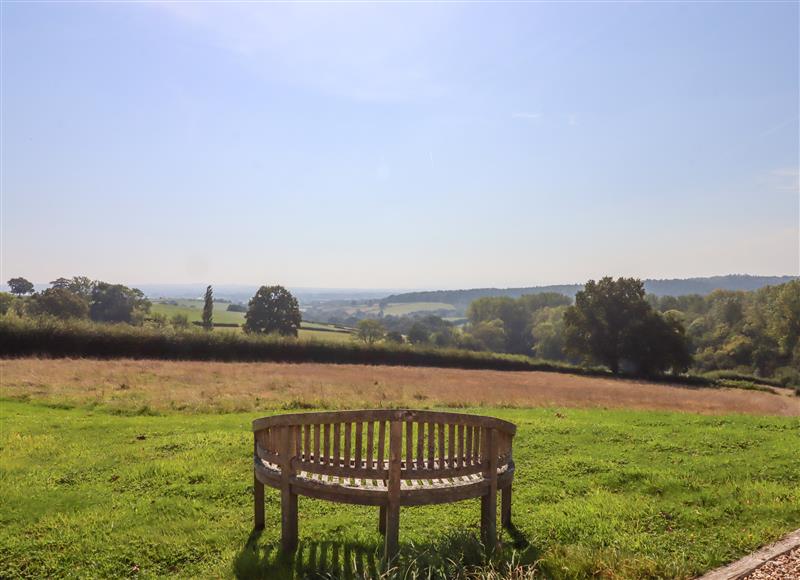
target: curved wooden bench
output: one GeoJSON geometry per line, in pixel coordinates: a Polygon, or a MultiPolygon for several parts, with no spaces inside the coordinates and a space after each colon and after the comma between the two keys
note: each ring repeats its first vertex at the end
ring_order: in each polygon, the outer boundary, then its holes
{"type": "Polygon", "coordinates": [[[264,525],[264,484],[281,490],[281,509],[282,549],[293,552],[297,545],[297,495],[339,502],[380,507],[379,530],[385,535],[385,558],[392,559],[398,550],[400,507],[444,503],[481,497],[481,537],[487,549],[492,550],[496,543],[497,491],[502,491],[501,521],[504,526],[510,525],[511,488],[514,472],[512,441],[516,428],[512,423],[490,417],[444,412],[404,410],[360,410],[278,415],[253,421],[254,446],[255,526],[260,530],[264,525]]]}

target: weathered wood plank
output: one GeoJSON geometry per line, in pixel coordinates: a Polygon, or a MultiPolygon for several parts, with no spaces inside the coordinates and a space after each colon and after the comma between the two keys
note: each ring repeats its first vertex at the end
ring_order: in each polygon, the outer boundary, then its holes
{"type": "Polygon", "coordinates": [[[425,421],[450,424],[476,425],[495,428],[500,431],[505,431],[513,435],[517,429],[513,423],[492,417],[471,415],[462,413],[393,409],[391,410],[373,410],[339,411],[287,414],[261,418],[253,421],[252,426],[252,431],[283,425],[293,424],[297,425],[363,421],[373,420],[425,421]]]}
{"type": "Polygon", "coordinates": [[[498,482],[497,473],[498,439],[493,428],[484,429],[485,433],[483,441],[484,471],[484,480],[488,481],[488,488],[486,494],[482,499],[481,522],[482,539],[485,547],[490,553],[494,551],[496,543],[497,494],[498,482]]]}
{"type": "Polygon", "coordinates": [[[374,461],[374,421],[370,420],[367,424],[367,442],[366,459],[365,457],[366,464],[366,468],[370,470],[375,468],[374,461]]]}
{"type": "Polygon", "coordinates": [[[466,448],[465,452],[466,460],[467,465],[473,465],[473,431],[474,427],[469,424],[466,428],[466,448]]]}
{"type": "Polygon", "coordinates": [[[437,467],[440,469],[444,469],[445,453],[445,424],[441,423],[438,423],[437,432],[438,430],[438,463],[437,467]]]}
{"type": "Polygon", "coordinates": [[[292,457],[298,457],[302,452],[302,443],[301,439],[302,435],[300,426],[292,426],[292,457]]]}
{"type": "Polygon", "coordinates": [[[318,425],[313,425],[314,449],[314,463],[321,463],[320,458],[320,445],[321,425],[317,424],[318,425]]]}
{"type": "Polygon", "coordinates": [[[416,470],[421,470],[425,468],[424,447],[424,423],[420,422],[416,423],[417,435],[416,465],[416,470]]]}
{"type": "Polygon", "coordinates": [[[410,470],[412,465],[413,451],[412,453],[413,445],[413,421],[406,421],[406,426],[405,447],[406,451],[404,459],[405,459],[405,463],[404,470],[410,470]]]}
{"type": "Polygon", "coordinates": [[[355,425],[356,432],[355,445],[355,468],[362,468],[362,457],[363,435],[363,423],[357,422],[355,425]]]}
{"type": "Polygon", "coordinates": [[[380,419],[379,424],[378,449],[378,461],[377,468],[382,470],[387,468],[384,464],[385,452],[386,430],[386,421],[380,419]]]}
{"type": "Polygon", "coordinates": [[[401,469],[401,458],[402,422],[392,421],[390,425],[390,433],[389,470],[387,490],[386,526],[385,543],[385,551],[384,558],[389,566],[394,559],[399,549],[399,525],[401,469]]]}
{"type": "Polygon", "coordinates": [[[333,464],[338,467],[341,463],[341,451],[340,447],[341,439],[341,424],[337,422],[338,423],[334,423],[333,430],[333,457],[334,459],[333,464]]]}
{"type": "Polygon", "coordinates": [[[311,451],[311,426],[307,424],[303,426],[304,434],[304,460],[309,462],[311,451]]]}
{"type": "Polygon", "coordinates": [[[348,468],[350,467],[350,463],[352,443],[352,424],[348,422],[344,424],[345,432],[344,455],[344,466],[348,468]]]}
{"type": "Polygon", "coordinates": [[[455,467],[454,455],[455,453],[455,424],[448,424],[448,447],[447,466],[451,469],[455,467]]]}
{"type": "Polygon", "coordinates": [[[428,460],[427,467],[429,470],[433,470],[435,466],[435,423],[429,422],[427,425],[428,460]]]}
{"type": "Polygon", "coordinates": [[[464,456],[464,425],[457,425],[457,467],[461,468],[465,465],[464,456]]]}
{"type": "Polygon", "coordinates": [[[480,452],[481,454],[480,444],[482,436],[482,428],[475,426],[473,434],[473,464],[481,464],[481,459],[480,452]]]}
{"type": "Polygon", "coordinates": [[[297,545],[298,528],[297,497],[291,490],[290,478],[292,477],[291,458],[292,433],[289,425],[281,428],[280,439],[280,448],[279,452],[282,461],[281,470],[281,537],[282,549],[286,552],[294,551],[297,545]]]}
{"type": "Polygon", "coordinates": [[[323,449],[321,458],[324,463],[328,464],[332,464],[331,445],[330,437],[331,425],[327,422],[323,427],[323,449]]]}

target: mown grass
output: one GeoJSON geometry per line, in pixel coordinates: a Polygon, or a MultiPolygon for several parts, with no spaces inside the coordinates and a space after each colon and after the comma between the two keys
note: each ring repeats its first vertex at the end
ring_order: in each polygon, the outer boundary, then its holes
{"type": "MultiPolygon", "coordinates": [[[[177,304],[159,301],[152,302],[151,314],[160,314],[170,318],[176,315],[184,315],[189,323],[196,324],[202,320],[203,300],[180,299],[173,302],[177,304]]],[[[303,322],[299,331],[299,339],[307,341],[312,340],[317,341],[346,342],[353,339],[353,335],[349,332],[337,328],[332,325],[303,322]]],[[[216,332],[241,333],[245,318],[244,313],[227,311],[228,303],[214,302],[213,320],[214,324],[236,324],[240,326],[219,326],[214,329],[216,332]]]]}
{"type": "MultiPolygon", "coordinates": [[[[167,302],[156,301],[152,303],[151,310],[151,314],[163,314],[169,318],[177,314],[186,316],[189,322],[201,321],[204,302],[201,300],[180,300],[175,304],[171,304],[167,302]]],[[[224,303],[214,302],[213,321],[216,323],[235,323],[242,324],[244,321],[244,313],[227,311],[228,303],[224,303]]]]}
{"type": "MultiPolygon", "coordinates": [[[[334,577],[373,576],[381,545],[375,508],[339,505],[304,498],[300,499],[301,549],[294,561],[278,555],[279,499],[274,489],[267,493],[267,527],[261,536],[251,536],[252,494],[250,422],[254,414],[139,414],[116,415],[97,409],[68,409],[3,400],[0,449],[0,577],[107,577],[130,576],[299,578],[324,573],[334,577]]],[[[502,572],[512,556],[530,573],[553,578],[689,578],[746,553],[800,525],[800,419],[600,410],[480,409],[518,424],[513,512],[518,532],[504,535],[505,549],[494,568],[502,572]]],[[[409,571],[423,577],[449,577],[484,570],[476,539],[479,517],[477,500],[442,506],[404,509],[401,518],[402,559],[398,572],[409,571]]]]}

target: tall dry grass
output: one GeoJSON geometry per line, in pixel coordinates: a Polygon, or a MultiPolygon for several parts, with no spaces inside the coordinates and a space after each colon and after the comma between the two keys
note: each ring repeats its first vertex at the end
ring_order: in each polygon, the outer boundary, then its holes
{"type": "Polygon", "coordinates": [[[316,408],[401,407],[415,408],[484,406],[501,407],[601,407],[685,411],[705,413],[742,413],[800,416],[800,400],[784,388],[777,394],[737,389],[712,389],[601,377],[592,377],[535,371],[520,372],[367,365],[202,362],[198,361],[63,359],[18,358],[0,360],[0,390],[3,396],[62,405],[97,405],[124,413],[176,411],[187,412],[218,412],[316,408]]]}

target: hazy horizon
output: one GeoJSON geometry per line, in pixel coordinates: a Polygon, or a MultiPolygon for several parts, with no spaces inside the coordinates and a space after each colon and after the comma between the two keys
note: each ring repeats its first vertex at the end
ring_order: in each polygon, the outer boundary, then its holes
{"type": "MultiPolygon", "coordinates": [[[[589,279],[586,280],[545,284],[530,283],[517,286],[499,285],[491,285],[479,287],[393,287],[386,288],[376,287],[295,286],[287,286],[290,290],[307,294],[323,294],[374,295],[374,297],[383,297],[392,294],[433,291],[451,291],[487,288],[504,289],[546,287],[551,286],[572,286],[585,284],[589,279]]],[[[155,295],[151,293],[156,289],[168,289],[175,294],[166,294],[162,297],[175,297],[181,295],[181,291],[186,292],[195,292],[197,297],[201,296],[206,286],[212,285],[217,296],[224,297],[232,292],[253,291],[263,284],[281,283],[274,280],[266,280],[261,282],[235,283],[199,281],[193,282],[148,282],[121,280],[103,280],[112,283],[121,283],[144,290],[151,298],[155,295]]],[[[658,281],[688,280],[692,279],[721,278],[731,276],[745,276],[777,278],[798,278],[800,275],[790,274],[773,274],[756,276],[744,273],[730,273],[705,276],[670,278],[643,278],[643,280],[658,281]]],[[[50,286],[51,281],[32,281],[38,291],[50,286]]],[[[0,284],[0,289],[7,290],[7,284],[3,280],[0,284]]]]}
{"type": "Polygon", "coordinates": [[[451,289],[580,283],[606,275],[648,278],[685,278],[743,272],[754,275],[800,275],[800,120],[798,113],[800,42],[798,3],[402,4],[2,3],[2,280],[19,275],[42,284],[59,276],[81,275],[128,284],[277,283],[296,288],[393,289],[451,289]]]}

